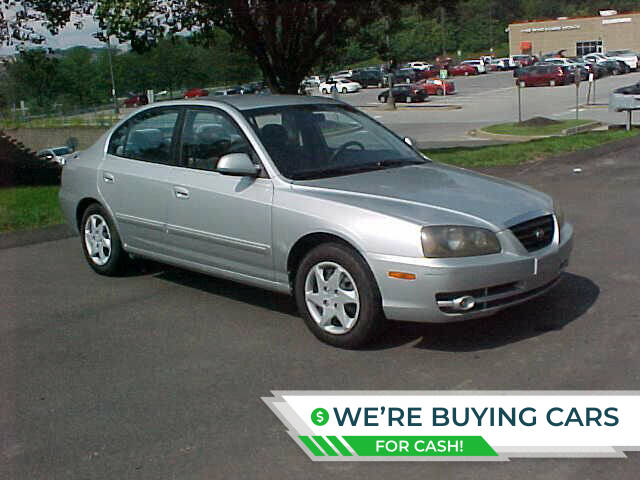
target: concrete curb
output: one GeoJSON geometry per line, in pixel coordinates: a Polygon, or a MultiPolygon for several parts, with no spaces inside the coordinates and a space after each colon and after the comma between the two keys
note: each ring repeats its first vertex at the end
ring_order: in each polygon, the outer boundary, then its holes
{"type": "Polygon", "coordinates": [[[24,246],[69,238],[76,235],[67,224],[56,225],[32,230],[2,233],[0,235],[0,250],[24,246]]]}
{"type": "Polygon", "coordinates": [[[603,125],[601,122],[596,121],[562,130],[561,134],[549,135],[531,136],[500,134],[491,133],[481,129],[473,130],[468,133],[470,135],[489,139],[493,139],[511,142],[515,143],[520,142],[525,142],[533,140],[556,137],[568,136],[592,130],[603,125]]]}

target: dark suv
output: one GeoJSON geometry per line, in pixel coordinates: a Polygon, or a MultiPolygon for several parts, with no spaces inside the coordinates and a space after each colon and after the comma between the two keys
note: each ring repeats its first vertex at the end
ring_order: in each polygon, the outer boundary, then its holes
{"type": "Polygon", "coordinates": [[[367,69],[355,71],[351,76],[350,79],[360,84],[362,88],[366,88],[370,86],[381,88],[384,86],[384,80],[382,72],[378,69],[367,69]]]}

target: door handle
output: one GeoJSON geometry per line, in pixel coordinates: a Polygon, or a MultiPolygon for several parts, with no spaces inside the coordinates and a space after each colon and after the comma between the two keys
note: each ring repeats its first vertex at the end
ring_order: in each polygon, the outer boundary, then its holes
{"type": "Polygon", "coordinates": [[[188,190],[186,189],[187,188],[174,186],[173,188],[176,198],[181,199],[189,199],[190,195],[188,190]]]}
{"type": "Polygon", "coordinates": [[[110,173],[105,173],[107,172],[103,173],[103,179],[105,183],[114,183],[115,179],[114,175],[110,173]]]}

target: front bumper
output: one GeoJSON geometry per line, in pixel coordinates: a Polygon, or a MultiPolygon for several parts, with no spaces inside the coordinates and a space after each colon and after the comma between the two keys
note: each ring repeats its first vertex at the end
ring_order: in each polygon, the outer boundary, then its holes
{"type": "MultiPolygon", "coordinates": [[[[542,294],[557,284],[564,269],[568,264],[573,244],[573,227],[567,223],[549,246],[529,254],[523,249],[506,250],[499,254],[478,257],[439,259],[411,258],[372,254],[366,255],[381,292],[384,313],[388,319],[406,321],[437,323],[444,323],[484,317],[542,294]],[[473,310],[458,312],[451,308],[451,298],[472,295],[476,304],[473,310]],[[390,271],[416,274],[416,280],[395,279],[388,276],[390,271]]],[[[510,236],[510,231],[504,231],[501,235],[510,236]]]]}

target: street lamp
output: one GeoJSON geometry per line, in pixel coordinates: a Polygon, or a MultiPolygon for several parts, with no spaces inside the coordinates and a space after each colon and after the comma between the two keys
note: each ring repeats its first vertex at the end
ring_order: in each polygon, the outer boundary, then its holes
{"type": "Polygon", "coordinates": [[[108,56],[110,72],[111,84],[112,88],[111,90],[112,98],[114,106],[114,111],[116,115],[119,115],[119,109],[116,92],[113,65],[111,46],[110,40],[110,36],[108,36],[107,39],[108,56]]]}

